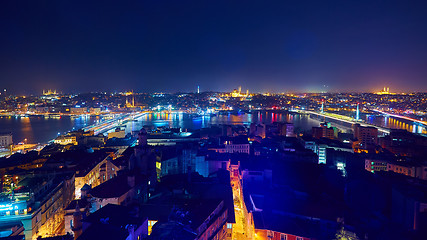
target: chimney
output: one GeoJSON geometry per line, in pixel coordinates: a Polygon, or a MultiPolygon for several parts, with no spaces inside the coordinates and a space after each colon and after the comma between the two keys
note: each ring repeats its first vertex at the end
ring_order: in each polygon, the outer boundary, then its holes
{"type": "Polygon", "coordinates": [[[80,207],[77,201],[76,205],[76,209],[74,213],[73,214],[73,223],[72,230],[74,233],[74,240],[76,240],[82,233],[82,214],[80,211],[80,207]]]}
{"type": "Polygon", "coordinates": [[[127,178],[127,180],[129,187],[133,188],[135,185],[135,176],[131,175],[128,175],[127,178]]]}
{"type": "Polygon", "coordinates": [[[187,169],[187,179],[188,183],[191,183],[192,181],[192,171],[191,166],[188,166],[187,169]]]}

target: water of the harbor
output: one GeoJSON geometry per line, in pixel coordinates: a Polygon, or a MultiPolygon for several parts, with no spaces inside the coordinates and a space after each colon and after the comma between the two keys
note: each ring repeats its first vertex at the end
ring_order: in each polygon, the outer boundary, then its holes
{"type": "MultiPolygon", "coordinates": [[[[363,122],[380,127],[391,129],[403,129],[413,133],[422,134],[427,134],[427,129],[426,125],[419,123],[414,122],[410,120],[399,118],[387,116],[375,113],[360,113],[360,118],[363,122]]],[[[355,112],[341,111],[334,113],[344,115],[355,118],[355,112]]]]}
{"type": "Polygon", "coordinates": [[[418,123],[413,122],[409,120],[402,119],[391,117],[387,117],[375,115],[366,115],[365,118],[366,123],[372,124],[378,126],[394,129],[404,129],[410,132],[420,134],[427,134],[427,129],[425,125],[418,123]]]}
{"type": "Polygon", "coordinates": [[[91,117],[83,116],[79,117],[63,116],[21,116],[2,116],[0,119],[0,132],[11,132],[13,135],[13,142],[16,144],[20,142],[31,143],[46,143],[55,138],[60,134],[63,134],[74,129],[79,129],[88,125],[95,123],[98,117],[91,117]]]}
{"type": "MultiPolygon", "coordinates": [[[[127,132],[138,131],[144,126],[180,128],[184,131],[190,131],[209,127],[213,125],[223,124],[246,125],[259,122],[270,123],[277,121],[281,121],[294,122],[296,132],[308,131],[314,126],[319,126],[319,121],[311,119],[306,115],[271,112],[265,112],[222,114],[202,116],[193,114],[181,113],[154,113],[146,114],[139,118],[123,124],[127,132]]],[[[39,116],[13,117],[5,116],[0,118],[0,132],[12,132],[13,136],[13,141],[15,144],[22,142],[26,139],[26,143],[46,143],[55,138],[60,134],[63,134],[69,131],[76,130],[88,126],[104,119],[102,117],[92,116],[71,117],[69,116],[55,116],[51,117],[45,116],[39,116]]]]}
{"type": "Polygon", "coordinates": [[[233,125],[249,125],[252,123],[258,123],[260,122],[268,124],[275,122],[281,122],[285,121],[294,123],[294,127],[297,132],[300,132],[310,130],[314,126],[319,126],[319,121],[310,118],[306,115],[294,114],[275,112],[258,112],[246,113],[230,113],[202,116],[180,113],[158,113],[148,114],[140,118],[140,121],[137,122],[137,128],[146,125],[151,125],[155,127],[161,127],[180,128],[184,131],[189,130],[187,131],[210,127],[213,125],[228,124],[233,125]]]}
{"type": "MultiPolygon", "coordinates": [[[[183,113],[151,113],[121,125],[126,128],[126,132],[137,131],[146,125],[157,127],[181,128],[184,132],[208,127],[219,124],[235,124],[246,125],[259,122],[268,123],[284,121],[294,123],[294,128],[296,133],[309,132],[313,126],[319,126],[321,119],[315,119],[305,115],[284,112],[257,111],[249,113],[229,113],[206,116],[201,116],[183,113]]],[[[56,116],[52,117],[42,116],[29,116],[27,117],[0,117],[0,132],[12,132],[14,144],[25,141],[23,140],[27,139],[26,143],[46,143],[61,134],[88,126],[104,119],[98,116],[83,116],[79,117],[63,116],[56,116]]],[[[411,132],[420,133],[426,133],[425,126],[398,119],[376,115],[367,115],[362,118],[366,118],[366,122],[372,124],[388,128],[394,128],[405,129],[411,132]]]]}

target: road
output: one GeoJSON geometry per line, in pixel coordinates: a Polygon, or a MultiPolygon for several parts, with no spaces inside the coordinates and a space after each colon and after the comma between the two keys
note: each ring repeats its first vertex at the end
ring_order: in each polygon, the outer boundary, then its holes
{"type": "Polygon", "coordinates": [[[248,215],[246,207],[244,203],[242,188],[240,182],[239,178],[235,177],[231,177],[231,183],[233,194],[234,203],[235,217],[236,222],[233,227],[233,233],[232,240],[240,240],[253,239],[254,233],[254,228],[251,223],[252,222],[248,219],[248,215]]]}

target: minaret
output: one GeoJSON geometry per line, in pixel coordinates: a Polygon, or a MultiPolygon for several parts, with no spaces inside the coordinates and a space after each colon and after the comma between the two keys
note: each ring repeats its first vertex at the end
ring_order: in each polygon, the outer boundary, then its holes
{"type": "Polygon", "coordinates": [[[360,116],[359,115],[359,111],[360,113],[359,108],[359,103],[357,103],[356,117],[356,121],[359,121],[360,116]]]}
{"type": "Polygon", "coordinates": [[[321,113],[324,113],[324,103],[322,99],[321,113]]]}
{"type": "Polygon", "coordinates": [[[200,89],[198,85],[197,87],[197,93],[199,94],[200,93],[200,89]]]}

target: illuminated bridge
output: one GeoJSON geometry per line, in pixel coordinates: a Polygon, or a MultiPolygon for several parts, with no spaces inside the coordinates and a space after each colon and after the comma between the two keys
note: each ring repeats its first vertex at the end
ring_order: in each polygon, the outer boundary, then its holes
{"type": "Polygon", "coordinates": [[[85,131],[94,131],[95,136],[96,135],[100,133],[102,133],[102,134],[118,127],[122,124],[133,120],[137,118],[139,118],[146,114],[146,112],[139,112],[135,113],[131,113],[121,114],[113,119],[102,122],[88,126],[82,129],[85,131]]]}
{"type": "Polygon", "coordinates": [[[380,113],[384,115],[385,115],[389,116],[406,120],[416,123],[423,124],[421,125],[427,126],[427,122],[425,121],[424,121],[417,119],[405,116],[398,115],[382,111],[373,109],[371,109],[372,111],[380,113]]]}
{"type": "Polygon", "coordinates": [[[373,127],[377,128],[379,132],[381,132],[385,134],[389,134],[390,132],[390,130],[386,128],[375,125],[370,124],[359,121],[357,121],[354,119],[350,117],[342,115],[331,113],[323,113],[311,111],[303,110],[295,110],[296,112],[315,115],[322,117],[327,118],[340,122],[351,124],[359,124],[362,126],[366,126],[373,127]]]}

